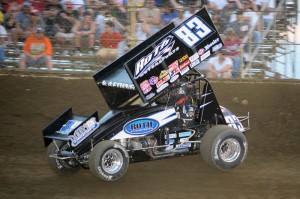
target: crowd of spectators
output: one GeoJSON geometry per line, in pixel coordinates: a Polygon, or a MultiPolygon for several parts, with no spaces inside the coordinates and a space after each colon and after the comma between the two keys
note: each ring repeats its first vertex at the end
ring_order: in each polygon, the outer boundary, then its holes
{"type": "Polygon", "coordinates": [[[139,43],[158,31],[163,27],[172,21],[177,25],[184,21],[202,7],[206,7],[217,29],[224,39],[225,48],[220,54],[208,61],[207,67],[209,76],[216,77],[220,76],[225,77],[236,77],[240,70],[243,59],[242,52],[249,52],[252,45],[246,45],[243,41],[247,38],[247,43],[251,43],[255,45],[260,42],[262,34],[263,27],[270,25],[274,18],[275,0],[161,0],[136,0],[137,6],[136,24],[131,24],[130,15],[127,4],[129,0],[2,0],[0,14],[0,67],[4,60],[5,52],[4,48],[5,44],[9,44],[14,47],[14,52],[20,55],[20,68],[26,67],[26,63],[32,60],[29,55],[24,55],[29,46],[24,45],[22,55],[17,43],[28,41],[28,37],[37,39],[41,37],[49,39],[51,46],[51,55],[49,50],[44,61],[50,69],[53,66],[47,62],[51,61],[52,49],[52,45],[65,56],[71,55],[80,56],[86,48],[89,55],[96,56],[99,61],[104,64],[118,57],[128,50],[132,46],[126,40],[132,36],[133,29],[139,43]],[[226,61],[225,68],[220,68],[224,59],[226,61]],[[220,62],[217,68],[216,62],[220,62]],[[95,46],[100,47],[96,49],[95,46]]]}

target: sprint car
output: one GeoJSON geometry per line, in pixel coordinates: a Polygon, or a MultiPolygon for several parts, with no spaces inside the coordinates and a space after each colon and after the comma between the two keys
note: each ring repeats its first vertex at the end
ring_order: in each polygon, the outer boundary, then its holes
{"type": "Polygon", "coordinates": [[[55,171],[61,174],[76,173],[80,168],[89,169],[94,176],[106,181],[113,181],[122,177],[131,163],[175,157],[180,157],[185,155],[200,154],[204,161],[211,166],[220,170],[230,170],[239,166],[247,156],[247,141],[244,133],[249,130],[249,115],[238,117],[226,108],[219,105],[211,85],[207,78],[195,69],[200,63],[223,47],[223,43],[205,8],[203,8],[180,25],[176,27],[173,22],[92,76],[111,111],[100,118],[96,112],[88,116],[74,114],[72,108],[68,109],[43,130],[43,136],[50,167],[55,171]]]}

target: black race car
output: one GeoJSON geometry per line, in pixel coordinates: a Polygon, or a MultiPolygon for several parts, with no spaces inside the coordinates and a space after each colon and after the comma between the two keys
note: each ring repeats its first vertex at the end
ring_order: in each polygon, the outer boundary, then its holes
{"type": "Polygon", "coordinates": [[[124,175],[130,163],[196,154],[200,153],[204,161],[215,168],[222,170],[230,170],[239,166],[247,156],[247,142],[244,134],[249,128],[249,116],[237,117],[224,107],[219,105],[209,81],[195,69],[196,66],[223,47],[223,43],[210,18],[205,7],[177,27],[172,23],[94,75],[94,79],[111,111],[99,119],[97,112],[87,116],[75,115],[71,108],[66,111],[43,130],[44,141],[51,168],[61,174],[73,173],[82,168],[89,168],[94,175],[102,180],[111,181],[116,180],[124,175]],[[243,121],[247,123],[247,127],[242,126],[243,121]]]}

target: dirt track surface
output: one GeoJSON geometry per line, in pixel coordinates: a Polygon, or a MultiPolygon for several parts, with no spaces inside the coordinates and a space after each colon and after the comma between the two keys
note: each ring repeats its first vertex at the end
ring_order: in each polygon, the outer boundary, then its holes
{"type": "Polygon", "coordinates": [[[26,73],[22,75],[18,72],[1,72],[0,77],[0,147],[0,198],[14,198],[88,199],[100,198],[119,199],[128,198],[132,199],[177,198],[225,199],[232,198],[250,199],[261,198],[266,199],[279,198],[300,199],[300,116],[299,112],[300,102],[300,82],[288,81],[246,81],[232,80],[212,81],[212,85],[219,100],[220,104],[228,108],[237,115],[244,115],[250,110],[252,131],[246,134],[249,146],[248,157],[242,166],[230,172],[224,172],[218,171],[206,165],[198,155],[143,163],[131,164],[124,177],[114,182],[104,182],[97,179],[87,170],[83,170],[76,174],[69,176],[60,176],[53,172],[48,165],[41,131],[47,124],[69,107],[73,107],[73,111],[77,114],[89,115],[97,110],[100,116],[106,113],[108,109],[90,75],[79,75],[26,73]],[[247,99],[249,103],[245,105],[240,104],[243,99],[247,99]]]}

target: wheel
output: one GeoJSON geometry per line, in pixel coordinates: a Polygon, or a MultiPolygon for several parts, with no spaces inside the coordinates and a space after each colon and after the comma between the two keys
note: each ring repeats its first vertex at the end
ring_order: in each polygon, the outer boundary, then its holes
{"type": "Polygon", "coordinates": [[[89,167],[93,175],[103,180],[108,181],[113,181],[118,179],[122,177],[125,173],[128,167],[129,161],[129,156],[127,151],[120,143],[107,140],[109,141],[103,141],[97,144],[91,152],[90,156],[89,157],[89,167]]]}
{"type": "Polygon", "coordinates": [[[200,145],[200,149],[201,155],[204,161],[210,165],[220,170],[226,170],[224,171],[230,170],[236,168],[245,160],[247,153],[248,147],[246,137],[242,133],[235,129],[225,125],[218,125],[211,128],[205,133],[203,137],[200,145]]]}
{"type": "Polygon", "coordinates": [[[55,141],[55,143],[53,142],[48,146],[47,153],[48,161],[51,168],[56,172],[60,174],[71,174],[76,172],[80,170],[81,168],[74,160],[70,159],[63,159],[65,160],[49,157],[50,155],[57,154],[58,150],[56,146],[56,144],[60,150],[68,150],[69,146],[68,146],[67,142],[61,141],[55,141]]]}

